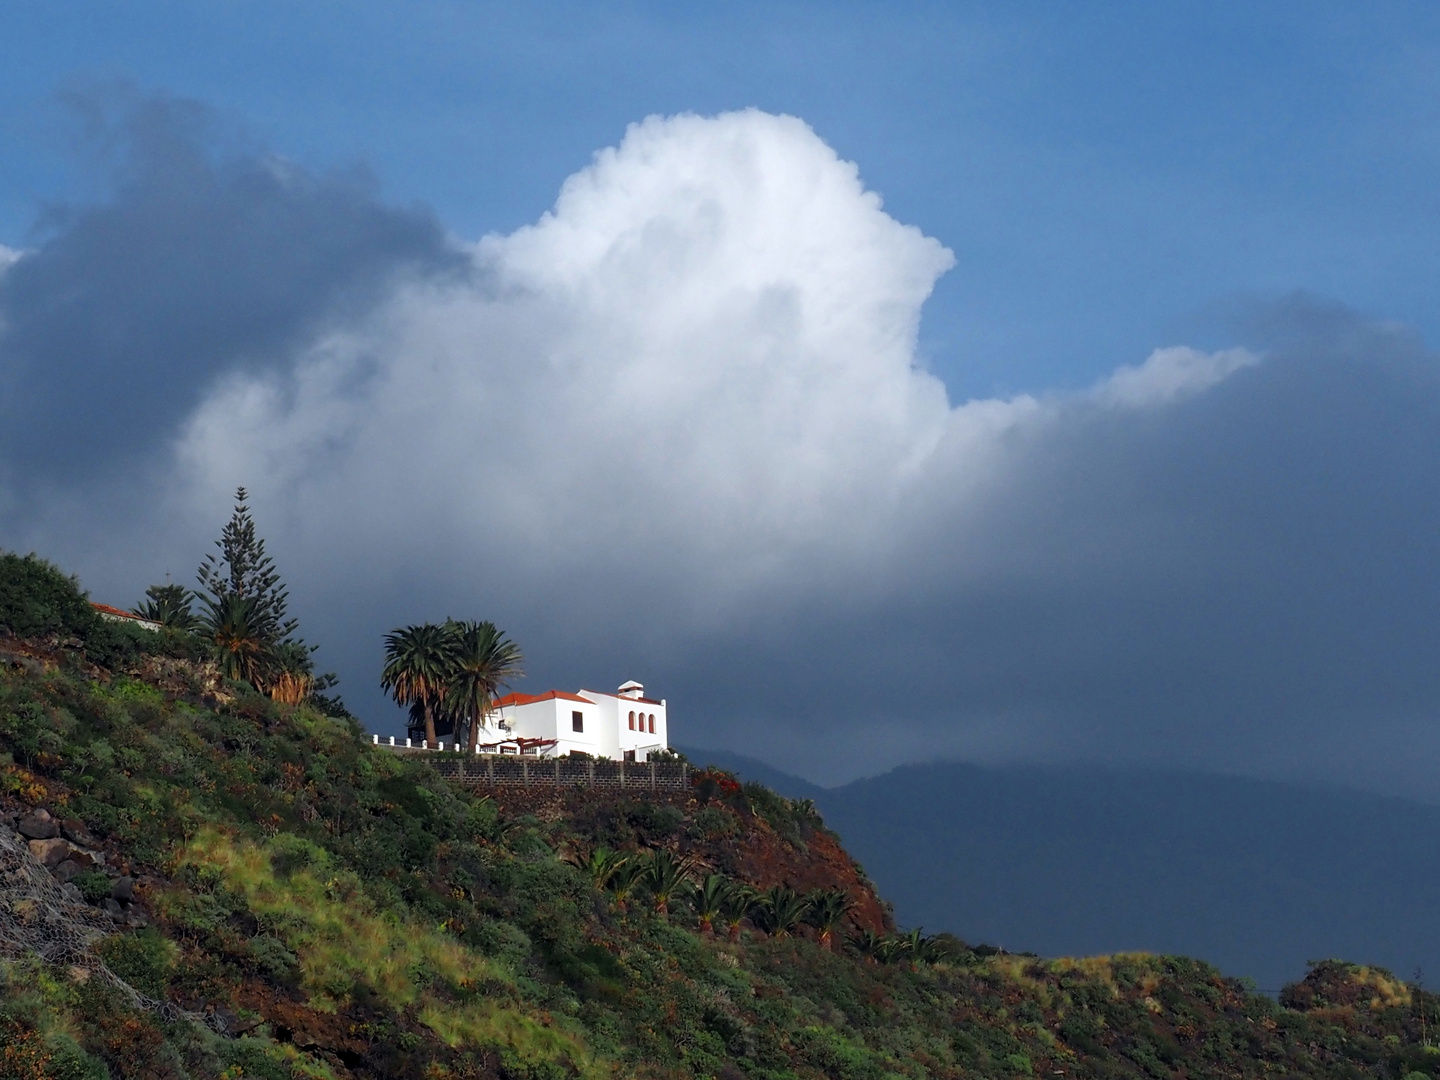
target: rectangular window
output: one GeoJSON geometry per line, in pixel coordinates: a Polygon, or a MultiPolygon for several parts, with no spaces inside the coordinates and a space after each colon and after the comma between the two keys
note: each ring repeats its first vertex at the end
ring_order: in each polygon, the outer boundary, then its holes
{"type": "Polygon", "coordinates": [[[580,711],[572,711],[572,730],[575,732],[583,732],[583,713],[580,711]]]}

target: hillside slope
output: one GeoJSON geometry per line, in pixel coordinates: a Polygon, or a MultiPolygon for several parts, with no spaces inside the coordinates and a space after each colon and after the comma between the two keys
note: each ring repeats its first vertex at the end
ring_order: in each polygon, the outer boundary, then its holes
{"type": "Polygon", "coordinates": [[[185,657],[154,655],[140,640],[99,665],[83,639],[0,639],[0,847],[15,854],[0,870],[0,1077],[607,1077],[840,1078],[1016,1076],[1132,1077],[1399,1076],[1432,1067],[1419,1025],[1434,1022],[1434,1003],[1381,971],[1324,964],[1278,1002],[1254,994],[1199,961],[1137,954],[1072,962],[973,950],[954,940],[906,951],[865,879],[808,806],[710,774],[685,796],[642,798],[584,792],[490,797],[449,787],[423,764],[370,746],[354,720],[269,700],[185,657]],[[746,885],[844,889],[857,905],[832,951],[803,924],[784,934],[766,917],[707,928],[680,888],[666,905],[658,878],[627,888],[603,871],[608,849],[643,864],[691,858],[746,885]]]}

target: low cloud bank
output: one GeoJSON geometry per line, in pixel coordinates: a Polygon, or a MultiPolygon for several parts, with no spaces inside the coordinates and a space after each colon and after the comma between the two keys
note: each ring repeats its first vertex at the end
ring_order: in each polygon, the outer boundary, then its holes
{"type": "Polygon", "coordinates": [[[0,373],[57,442],[74,426],[79,446],[47,457],[18,430],[0,441],[0,542],[56,552],[121,601],[169,567],[184,577],[214,533],[235,484],[246,483],[310,628],[346,680],[346,698],[383,728],[392,714],[372,690],[381,632],[398,623],[451,614],[492,616],[526,645],[534,683],[609,685],[637,676],[670,698],[686,743],[737,748],[827,782],[922,759],[1138,761],[1365,784],[1432,796],[1440,578],[1433,561],[1440,396],[1433,356],[1405,335],[1304,298],[1253,309],[1240,349],[1162,348],[1083,393],[955,403],[915,358],[921,306],[955,255],[885,212],[877,195],[800,120],[750,112],[645,120],[566,183],[553,210],[532,226],[470,245],[445,238],[423,212],[388,209],[366,191],[257,156],[218,160],[182,129],[176,150],[131,174],[110,203],[78,212],[0,274],[0,373]],[[79,257],[173,190],[178,160],[206,178],[181,200],[187,227],[132,228],[110,278],[79,257]],[[151,419],[127,445],[88,430],[92,410],[146,400],[151,419]],[[236,324],[197,353],[184,335],[236,324]],[[98,364],[97,388],[72,387],[98,364]],[[196,331],[168,325],[182,307],[196,331]],[[65,307],[78,288],[95,302],[65,307]]]}

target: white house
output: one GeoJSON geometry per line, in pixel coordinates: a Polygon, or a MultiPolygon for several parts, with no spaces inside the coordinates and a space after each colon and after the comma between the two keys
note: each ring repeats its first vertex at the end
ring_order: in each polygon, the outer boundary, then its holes
{"type": "Polygon", "coordinates": [[[596,757],[630,761],[646,761],[648,753],[667,749],[666,701],[646,698],[642,684],[630,680],[613,693],[581,690],[577,693],[555,690],[539,695],[511,694],[496,701],[489,719],[492,726],[503,739],[483,748],[496,752],[562,756],[578,751],[596,757]]]}
{"type": "Polygon", "coordinates": [[[109,605],[91,601],[91,605],[100,617],[109,621],[120,623],[126,623],[157,632],[163,630],[163,624],[157,621],[138,616],[132,612],[122,610],[109,605]]]}

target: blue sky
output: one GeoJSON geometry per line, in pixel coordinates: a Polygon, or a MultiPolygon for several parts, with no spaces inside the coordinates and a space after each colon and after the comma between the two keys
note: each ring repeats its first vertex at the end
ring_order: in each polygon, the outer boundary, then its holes
{"type": "Polygon", "coordinates": [[[1435,173],[1440,142],[1436,65],[1440,12],[1426,4],[930,4],[594,4],[155,3],[136,4],[8,5],[0,18],[0,242],[23,247],[42,204],[67,196],[92,197],[105,180],[86,171],[58,92],[77,83],[115,78],[208,103],[268,146],[314,170],[370,168],[389,202],[427,204],[460,236],[515,229],[549,207],[562,180],[645,115],[754,107],[801,116],[884,197],[890,213],[947,243],[958,257],[925,311],[922,356],[958,396],[1078,387],[1162,344],[1229,344],[1236,300],[1308,289],[1377,319],[1404,322],[1434,340],[1435,173]]]}
{"type": "Polygon", "coordinates": [[[689,744],[741,749],[823,782],[933,758],[1140,763],[1353,784],[1440,800],[1440,560],[1440,372],[1435,279],[1440,9],[1418,4],[575,5],[154,3],[11,4],[0,10],[0,246],[0,412],[0,547],[47,552],[108,602],[129,605],[168,571],[187,581],[244,483],[323,666],[339,671],[347,702],[382,733],[400,726],[374,682],[384,632],[420,619],[492,617],[526,645],[533,689],[640,680],[666,698],[689,744]]]}

